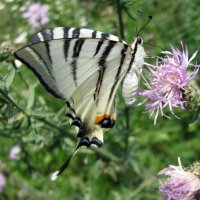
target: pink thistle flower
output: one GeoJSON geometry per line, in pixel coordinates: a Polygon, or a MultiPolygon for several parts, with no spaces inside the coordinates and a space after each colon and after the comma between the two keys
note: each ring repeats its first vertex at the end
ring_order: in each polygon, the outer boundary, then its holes
{"type": "Polygon", "coordinates": [[[150,73],[150,84],[146,83],[147,90],[141,91],[138,95],[146,97],[146,108],[150,113],[151,117],[155,112],[154,124],[156,124],[157,118],[159,114],[160,114],[169,118],[168,116],[164,114],[164,108],[168,107],[172,114],[175,116],[173,112],[173,108],[177,108],[184,109],[184,94],[185,88],[192,79],[194,79],[198,72],[198,65],[193,65],[190,62],[197,56],[197,51],[193,54],[191,58],[188,57],[188,50],[186,46],[185,49],[181,42],[182,47],[182,51],[172,46],[171,47],[172,52],[167,51],[163,52],[164,54],[164,58],[158,58],[157,65],[154,70],[152,66],[148,65],[150,73]],[[187,72],[188,66],[190,65],[194,66],[194,70],[190,73],[187,72]]]}
{"type": "Polygon", "coordinates": [[[0,174],[0,193],[2,191],[6,184],[6,179],[3,173],[1,171],[0,174]]]}
{"type": "Polygon", "coordinates": [[[17,145],[14,145],[10,150],[9,154],[9,158],[12,160],[19,160],[19,153],[21,152],[21,148],[17,145]]]}
{"type": "Polygon", "coordinates": [[[28,22],[31,24],[32,28],[38,28],[42,25],[44,25],[48,23],[49,21],[48,13],[48,9],[49,9],[47,5],[43,5],[39,3],[35,3],[31,4],[28,8],[28,9],[23,15],[24,18],[28,19],[28,22]]]}
{"type": "Polygon", "coordinates": [[[178,158],[179,164],[179,166],[175,166],[171,165],[169,167],[162,170],[158,173],[158,177],[162,176],[160,175],[166,175],[170,177],[163,183],[161,181],[161,185],[159,189],[163,194],[165,200],[192,200],[198,192],[200,189],[200,180],[197,174],[192,173],[184,170],[181,164],[180,159],[181,158],[178,158]]]}

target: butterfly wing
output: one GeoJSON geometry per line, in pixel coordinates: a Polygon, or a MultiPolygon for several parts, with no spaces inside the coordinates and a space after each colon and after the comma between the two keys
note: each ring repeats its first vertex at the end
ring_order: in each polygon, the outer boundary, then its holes
{"type": "MultiPolygon", "coordinates": [[[[67,115],[72,121],[72,125],[76,125],[79,129],[79,145],[89,146],[93,144],[97,146],[101,146],[103,142],[103,132],[102,128],[110,128],[113,126],[115,118],[114,97],[118,86],[125,74],[130,60],[129,47],[124,43],[114,40],[110,40],[102,38],[86,38],[80,37],[82,31],[80,31],[79,38],[67,38],[61,39],[53,32],[54,36],[43,38],[37,35],[46,35],[41,32],[32,37],[33,43],[30,45],[17,51],[14,55],[32,70],[46,89],[53,95],[58,98],[64,99],[68,108],[67,115]]],[[[100,36],[103,34],[96,33],[100,36]]],[[[70,36],[70,29],[68,34],[70,36]]]]}
{"type": "Polygon", "coordinates": [[[120,42],[126,44],[126,42],[122,40],[118,37],[113,35],[90,29],[82,28],[63,27],[54,27],[56,28],[51,28],[40,31],[34,34],[31,39],[32,44],[34,43],[38,43],[38,42],[51,40],[56,39],[62,39],[81,38],[88,38],[99,39],[106,40],[104,39],[120,42]]]}

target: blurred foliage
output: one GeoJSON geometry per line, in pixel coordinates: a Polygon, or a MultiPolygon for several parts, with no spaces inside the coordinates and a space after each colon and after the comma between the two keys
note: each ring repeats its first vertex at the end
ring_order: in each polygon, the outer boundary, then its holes
{"type": "MultiPolygon", "coordinates": [[[[181,119],[172,118],[168,119],[159,117],[157,125],[153,126],[153,119],[149,119],[148,113],[144,113],[144,108],[136,107],[126,108],[119,91],[117,104],[118,112],[118,119],[114,128],[105,133],[105,143],[102,149],[93,151],[89,149],[80,151],[75,157],[69,167],[56,182],[50,182],[49,175],[58,168],[72,151],[76,144],[75,130],[69,126],[65,116],[65,110],[63,102],[53,97],[45,91],[31,72],[24,66],[18,68],[13,61],[12,55],[8,62],[0,62],[0,169],[6,175],[7,181],[6,186],[0,194],[0,199],[26,199],[30,200],[41,199],[103,200],[122,200],[158,200],[163,198],[158,191],[159,183],[155,177],[158,171],[170,164],[177,165],[177,156],[181,157],[183,165],[187,166],[191,163],[200,159],[200,123],[190,124],[193,112],[174,111],[181,119]],[[21,147],[20,160],[10,160],[8,156],[11,148],[16,144],[21,147]]],[[[173,1],[143,0],[139,1],[133,0],[121,0],[121,10],[124,24],[125,40],[130,43],[136,33],[136,23],[139,29],[148,20],[148,16],[152,15],[153,19],[141,33],[145,43],[144,47],[148,55],[157,55],[162,49],[146,44],[155,44],[167,50],[170,43],[178,47],[181,41],[187,45],[191,54],[199,48],[200,40],[200,9],[198,0],[181,0],[173,1]]],[[[42,0],[42,4],[48,4],[50,21],[44,28],[58,26],[86,27],[114,34],[119,36],[120,30],[118,20],[117,1],[113,0],[81,0],[56,1],[50,0],[42,0]]],[[[9,41],[16,49],[28,43],[30,36],[39,30],[33,30],[22,16],[27,7],[33,1],[23,1],[5,0],[0,2],[1,21],[0,26],[0,42],[9,41]]],[[[5,60],[10,54],[3,53],[0,57],[0,61],[5,60]]],[[[199,55],[196,61],[200,62],[199,55]]]]}

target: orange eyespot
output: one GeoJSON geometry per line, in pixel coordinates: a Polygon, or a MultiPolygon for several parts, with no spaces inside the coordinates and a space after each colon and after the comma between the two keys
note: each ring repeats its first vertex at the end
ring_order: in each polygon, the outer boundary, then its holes
{"type": "Polygon", "coordinates": [[[103,119],[108,119],[115,120],[116,116],[115,118],[115,115],[101,114],[103,115],[100,115],[96,116],[95,120],[95,124],[99,124],[103,119]]]}

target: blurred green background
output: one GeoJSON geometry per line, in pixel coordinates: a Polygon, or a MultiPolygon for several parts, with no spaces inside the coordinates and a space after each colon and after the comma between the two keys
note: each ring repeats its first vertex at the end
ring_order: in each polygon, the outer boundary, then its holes
{"type": "MultiPolygon", "coordinates": [[[[76,146],[76,137],[75,130],[70,127],[65,115],[64,103],[48,94],[38,82],[34,75],[23,65],[15,71],[10,62],[0,62],[0,83],[1,89],[7,80],[4,96],[0,93],[0,172],[4,174],[6,181],[5,186],[0,193],[0,200],[10,199],[29,200],[47,199],[52,200],[62,199],[83,200],[156,200],[163,199],[159,191],[159,182],[156,178],[157,172],[170,164],[177,165],[177,159],[179,155],[185,167],[200,159],[200,122],[190,125],[194,113],[176,110],[175,114],[182,119],[177,119],[170,114],[171,119],[159,117],[157,124],[153,126],[153,118],[149,119],[149,114],[145,112],[143,107],[133,107],[126,109],[119,90],[117,97],[118,118],[115,127],[105,133],[105,145],[99,150],[95,151],[88,149],[82,150],[75,156],[68,169],[55,182],[51,182],[49,177],[64,161],[76,146]],[[15,144],[22,148],[17,160],[9,159],[9,152],[15,144]],[[7,94],[8,99],[4,98],[7,94]]],[[[52,0],[36,1],[49,6],[49,23],[37,29],[32,29],[27,20],[23,18],[23,14],[33,1],[0,0],[0,43],[6,41],[11,43],[16,49],[27,43],[33,33],[45,28],[59,26],[85,27],[94,29],[120,36],[120,31],[117,6],[117,0],[70,0],[56,1],[52,0]]],[[[170,0],[166,1],[152,0],[121,0],[121,8],[125,38],[129,44],[136,34],[136,23],[141,27],[147,20],[149,15],[153,15],[153,19],[141,33],[144,42],[157,45],[165,49],[169,49],[169,43],[180,48],[180,41],[188,45],[190,55],[199,48],[200,42],[200,0],[170,0]]],[[[149,45],[144,45],[145,50],[148,55],[158,55],[162,49],[149,45]]],[[[199,54],[196,60],[200,62],[199,54]]],[[[200,80],[199,76],[196,82],[200,80]]]]}

